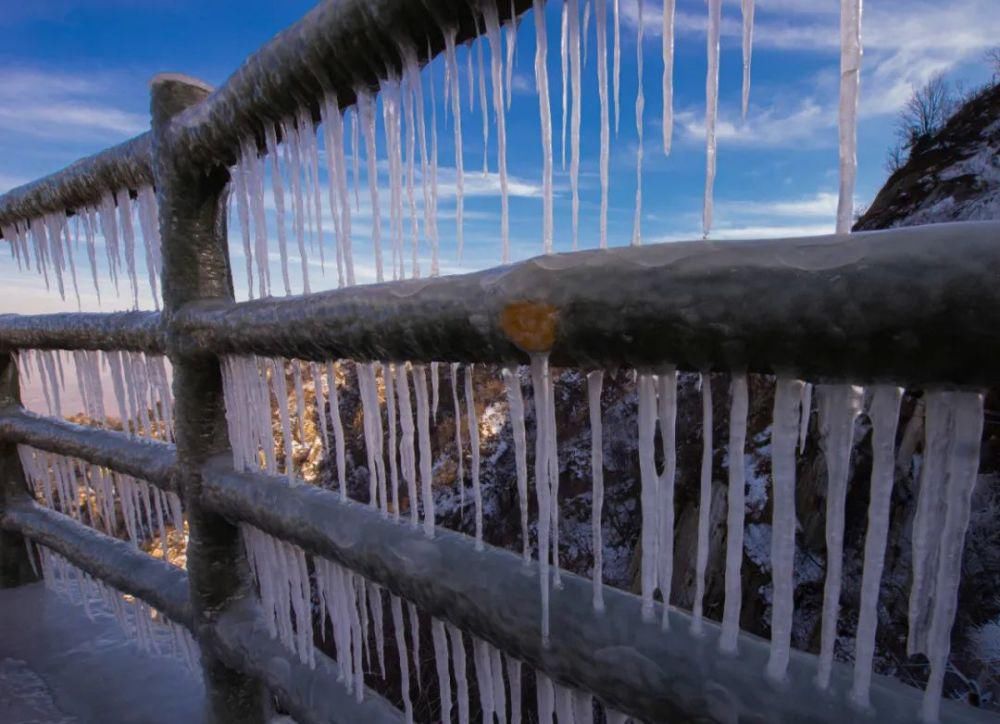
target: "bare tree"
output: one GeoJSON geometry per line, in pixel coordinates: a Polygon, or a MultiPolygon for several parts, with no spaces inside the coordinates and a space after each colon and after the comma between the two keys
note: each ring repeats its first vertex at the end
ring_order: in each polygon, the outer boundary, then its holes
{"type": "Polygon", "coordinates": [[[953,90],[941,75],[937,75],[921,88],[917,89],[902,110],[898,123],[897,135],[905,148],[910,150],[919,143],[932,136],[942,128],[956,109],[956,102],[953,90]]]}
{"type": "Polygon", "coordinates": [[[986,52],[986,57],[988,62],[992,69],[994,82],[1000,82],[1000,46],[998,46],[986,52]]]}

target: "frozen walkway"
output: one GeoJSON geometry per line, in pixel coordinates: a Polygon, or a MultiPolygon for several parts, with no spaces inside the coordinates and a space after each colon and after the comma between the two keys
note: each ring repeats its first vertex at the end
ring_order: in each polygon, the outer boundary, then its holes
{"type": "Polygon", "coordinates": [[[199,724],[205,721],[203,713],[204,696],[201,684],[178,659],[144,655],[125,637],[112,617],[98,614],[95,621],[88,619],[82,608],[70,604],[45,589],[41,583],[0,591],[0,724],[177,724],[199,724]]]}

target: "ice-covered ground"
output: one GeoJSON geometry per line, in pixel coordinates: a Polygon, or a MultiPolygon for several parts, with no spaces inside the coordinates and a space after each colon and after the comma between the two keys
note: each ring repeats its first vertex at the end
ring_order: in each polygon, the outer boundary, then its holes
{"type": "Polygon", "coordinates": [[[205,721],[203,686],[178,659],[143,655],[122,632],[112,616],[97,614],[92,622],[82,608],[70,604],[45,589],[41,583],[0,592],[0,724],[82,724],[112,722],[119,724],[199,723],[205,721]]]}

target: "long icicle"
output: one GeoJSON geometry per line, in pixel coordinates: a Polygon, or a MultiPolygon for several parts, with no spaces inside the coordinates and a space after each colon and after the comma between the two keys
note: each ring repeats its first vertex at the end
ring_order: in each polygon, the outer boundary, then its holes
{"type": "Polygon", "coordinates": [[[766,674],[773,680],[781,681],[785,678],[789,659],[794,603],[794,590],[793,571],[795,548],[795,451],[800,413],[803,381],[779,375],[776,387],[772,432],[772,457],[773,499],[771,558],[773,585],[771,627],[771,648],[766,674]]]}
{"type": "MultiPolygon", "coordinates": [[[[269,123],[265,127],[265,136],[267,152],[271,159],[271,175],[272,189],[276,210],[276,224],[281,264],[282,279],[286,296],[291,293],[288,264],[287,235],[285,218],[284,187],[280,163],[280,157],[274,125],[269,123]]],[[[289,140],[286,135],[284,142],[286,146],[289,140]]]]}
{"type": "Polygon", "coordinates": [[[638,444],[641,485],[641,503],[642,517],[641,540],[642,549],[640,570],[641,581],[642,614],[644,620],[652,620],[654,613],[653,595],[657,585],[657,559],[659,514],[658,497],[659,480],[656,469],[654,443],[655,439],[657,400],[653,374],[643,372],[638,375],[638,444]]]}
{"type": "Polygon", "coordinates": [[[400,599],[390,593],[390,606],[400,671],[401,687],[404,705],[404,712],[406,724],[413,724],[413,705],[410,692],[410,678],[402,606],[400,599]]]}
{"type": "MultiPolygon", "coordinates": [[[[642,195],[643,141],[643,120],[645,101],[643,85],[643,41],[644,35],[643,0],[637,0],[637,10],[638,14],[637,27],[637,48],[636,52],[637,74],[637,91],[635,107],[637,138],[636,171],[636,188],[632,237],[631,244],[635,246],[641,245],[642,195]]],[[[721,0],[709,0],[715,2],[721,2],[721,0]]]]}
{"type": "MultiPolygon", "coordinates": [[[[603,611],[605,607],[603,595],[603,553],[602,516],[604,496],[603,463],[603,442],[601,400],[604,373],[602,369],[587,373],[589,416],[591,431],[592,516],[592,541],[593,569],[592,575],[593,597],[593,606],[596,611],[603,611]]],[[[599,7],[604,0],[597,0],[599,7]]]]}
{"type": "MultiPolygon", "coordinates": [[[[662,89],[663,117],[662,124],[663,150],[665,155],[669,155],[672,147],[673,123],[673,81],[675,46],[674,30],[675,18],[675,0],[664,0],[663,6],[662,29],[662,51],[664,68],[662,79],[662,89]]],[[[749,0],[743,0],[745,4],[749,0]]]]}
{"type": "Polygon", "coordinates": [[[527,465],[526,435],[524,417],[524,403],[518,370],[505,367],[502,372],[507,397],[514,443],[518,496],[520,511],[522,539],[522,556],[525,563],[530,562],[530,550],[528,508],[527,465]]]}
{"type": "Polygon", "coordinates": [[[742,118],[746,118],[748,112],[750,91],[752,48],[755,4],[754,0],[741,0],[742,19],[743,23],[742,30],[742,51],[743,69],[742,92],[742,118]]]}
{"type": "Polygon", "coordinates": [[[713,434],[713,415],[711,381],[711,374],[706,370],[701,376],[702,414],[703,418],[702,451],[697,538],[696,565],[695,569],[696,587],[692,613],[691,631],[699,636],[703,630],[703,602],[705,590],[705,576],[709,554],[709,541],[710,510],[712,494],[713,434]]]}
{"type": "Polygon", "coordinates": [[[716,156],[717,152],[716,127],[718,112],[720,40],[722,0],[708,0],[709,10],[707,40],[708,69],[706,79],[706,106],[705,117],[706,139],[706,175],[703,208],[703,234],[706,239],[712,227],[714,208],[714,187],[716,172],[716,156]]]}
{"type": "Polygon", "coordinates": [[[657,572],[658,582],[664,604],[661,625],[662,630],[668,630],[670,626],[669,613],[672,588],[674,548],[674,532],[675,518],[674,495],[676,469],[677,370],[675,366],[670,365],[659,371],[658,380],[658,410],[664,467],[659,484],[659,534],[657,572]]]}
{"type": "Polygon", "coordinates": [[[887,385],[875,386],[869,413],[873,428],[872,438],[873,458],[867,532],[866,533],[861,592],[855,650],[855,664],[850,698],[865,709],[868,705],[871,676],[871,666],[875,648],[875,636],[878,619],[878,598],[883,568],[890,513],[890,504],[895,472],[895,457],[894,452],[902,389],[887,385]]]}
{"type": "Polygon", "coordinates": [[[461,630],[450,624],[446,624],[450,640],[455,677],[459,724],[469,724],[469,695],[465,646],[461,630]]]}
{"type": "Polygon", "coordinates": [[[534,0],[533,7],[536,36],[536,48],[534,70],[539,103],[543,164],[543,252],[547,254],[553,252],[553,164],[552,129],[547,60],[547,38],[544,0],[534,0]]]}
{"type": "MultiPolygon", "coordinates": [[[[846,498],[855,421],[861,410],[864,392],[862,388],[849,385],[819,386],[819,416],[821,440],[826,461],[828,486],[826,509],[826,543],[827,551],[821,635],[821,647],[816,680],[820,689],[827,689],[830,681],[837,630],[842,574],[846,498]]],[[[892,459],[891,445],[888,458],[892,459]]]]}
{"type": "Polygon", "coordinates": [[[581,38],[579,0],[567,0],[569,23],[570,80],[572,95],[572,109],[570,121],[570,140],[571,146],[570,177],[572,212],[572,249],[577,250],[579,242],[579,204],[580,136],[582,97],[581,80],[581,38]]]}
{"type": "Polygon", "coordinates": [[[503,82],[503,61],[500,30],[497,8],[494,3],[485,3],[484,14],[487,36],[491,51],[491,71],[495,120],[497,128],[497,148],[499,177],[501,196],[501,231],[502,253],[501,258],[503,265],[510,262],[509,202],[508,187],[506,131],[503,82]]]}
{"type": "Polygon", "coordinates": [[[599,168],[601,192],[600,223],[599,221],[600,248],[607,248],[607,231],[610,149],[607,46],[607,0],[595,0],[596,9],[597,59],[598,88],[600,104],[600,151],[599,168]]]}
{"type": "Polygon", "coordinates": [[[455,46],[457,30],[451,29],[445,33],[445,55],[451,87],[451,96],[454,140],[456,176],[456,234],[458,259],[462,258],[464,243],[464,159],[461,116],[462,117],[460,91],[461,85],[459,77],[455,46]]]}
{"type": "Polygon", "coordinates": [[[956,613],[958,591],[961,575],[964,543],[970,517],[971,497],[977,479],[983,426],[983,394],[970,392],[955,392],[950,404],[953,420],[947,467],[946,510],[934,591],[934,602],[928,638],[928,657],[931,668],[922,705],[922,720],[926,722],[938,721],[943,682],[948,666],[952,629],[956,613]]]}
{"type": "Polygon", "coordinates": [[[861,32],[862,16],[862,0],[841,0],[841,48],[839,113],[838,117],[840,178],[836,233],[849,233],[853,222],[854,196],[857,168],[857,116],[862,48],[861,32]]]}
{"type": "Polygon", "coordinates": [[[549,485],[548,448],[548,426],[546,422],[550,403],[547,398],[549,389],[548,378],[550,373],[547,354],[533,354],[531,360],[532,380],[536,426],[535,469],[535,486],[537,499],[538,517],[537,529],[540,585],[542,602],[542,617],[541,628],[543,642],[547,642],[549,635],[549,565],[550,555],[551,493],[549,485]]]}
{"type": "Polygon", "coordinates": [[[725,578],[725,595],[721,634],[719,641],[720,650],[729,653],[736,653],[742,597],[741,582],[745,513],[745,465],[744,461],[748,411],[748,389],[746,373],[733,375],[731,390],[728,454],[727,541],[725,578]]]}
{"type": "Polygon", "coordinates": [[[358,109],[359,122],[363,127],[363,132],[367,165],[367,176],[371,203],[372,225],[372,240],[375,254],[376,280],[380,283],[384,281],[384,275],[381,242],[381,218],[379,200],[377,166],[375,100],[367,91],[361,90],[356,93],[358,109]]]}
{"type": "Polygon", "coordinates": [[[473,370],[474,365],[470,364],[465,366],[465,394],[467,410],[467,418],[470,442],[471,458],[471,473],[474,497],[475,535],[477,550],[483,550],[483,511],[482,494],[480,480],[480,456],[479,423],[474,397],[473,370]]]}
{"type": "Polygon", "coordinates": [[[450,367],[450,376],[453,399],[455,439],[457,466],[456,474],[460,497],[460,511],[464,511],[464,454],[461,430],[462,426],[461,413],[458,390],[458,363],[452,363],[450,367]]]}
{"type": "Polygon", "coordinates": [[[569,0],[562,0],[560,35],[561,100],[561,167],[565,171],[566,163],[566,144],[568,115],[567,109],[569,74],[569,38],[568,34],[569,10],[569,0]]]}
{"type": "Polygon", "coordinates": [[[432,464],[433,466],[430,437],[430,415],[425,368],[421,365],[415,365],[412,370],[415,396],[417,404],[417,430],[419,441],[419,462],[421,486],[421,502],[424,510],[423,529],[426,536],[430,538],[434,537],[435,521],[435,508],[432,487],[433,481],[432,464]]]}

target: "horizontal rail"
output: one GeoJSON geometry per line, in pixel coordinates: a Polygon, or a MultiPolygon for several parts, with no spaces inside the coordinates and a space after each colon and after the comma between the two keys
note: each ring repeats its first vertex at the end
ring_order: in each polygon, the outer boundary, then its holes
{"type": "Polygon", "coordinates": [[[340,673],[336,664],[319,651],[315,652],[316,668],[304,665],[278,641],[270,637],[258,606],[246,601],[231,606],[210,625],[203,627],[199,633],[202,646],[211,646],[229,666],[263,681],[299,724],[354,724],[358,722],[377,724],[403,721],[402,713],[375,692],[366,688],[364,701],[359,703],[338,680],[340,673]]]}
{"type": "MultiPolygon", "coordinates": [[[[232,472],[227,456],[219,456],[204,467],[203,504],[319,555],[338,562],[413,603],[430,615],[445,619],[567,684],[591,692],[608,704],[645,721],[688,720],[712,711],[718,721],[753,720],[760,711],[773,711],[777,700],[788,721],[841,722],[855,718],[846,701],[852,678],[849,667],[835,665],[831,696],[819,696],[813,684],[817,657],[793,651],[788,683],[779,687],[765,677],[770,644],[757,637],[741,633],[739,657],[723,656],[718,651],[718,626],[708,621],[704,637],[691,635],[689,614],[671,610],[671,631],[661,632],[658,624],[643,623],[639,598],[609,587],[605,592],[606,613],[593,612],[590,580],[564,573],[562,588],[551,591],[551,643],[545,648],[540,637],[541,610],[537,564],[525,565],[515,553],[491,547],[478,552],[469,538],[440,528],[432,541],[409,525],[396,523],[366,506],[342,501],[337,494],[312,486],[288,484],[283,478],[232,472]]],[[[908,722],[917,719],[922,693],[886,677],[875,677],[871,698],[879,722],[908,722]]],[[[946,720],[959,722],[988,721],[990,716],[958,704],[947,704],[946,720]]]]}
{"type": "Polygon", "coordinates": [[[57,349],[118,350],[139,351],[154,354],[164,354],[166,349],[166,337],[159,312],[139,311],[106,313],[61,313],[38,315],[0,314],[0,349],[57,349]]]}
{"type": "Polygon", "coordinates": [[[135,189],[153,184],[151,135],[147,132],[118,145],[77,161],[62,170],[12,190],[0,196],[0,226],[7,226],[13,222],[36,217],[46,213],[67,211],[97,204],[105,193],[123,188],[135,189]]]}
{"type": "Polygon", "coordinates": [[[175,566],[147,555],[131,544],[102,534],[67,517],[25,498],[16,502],[11,501],[0,517],[0,525],[6,530],[17,532],[57,553],[81,570],[109,584],[123,593],[134,595],[153,606],[175,622],[191,629],[193,619],[189,597],[187,574],[175,566]]]}
{"type": "Polygon", "coordinates": [[[179,344],[223,354],[252,353],[314,359],[504,362],[525,362],[527,352],[551,349],[551,361],[558,365],[650,368],[670,362],[692,370],[716,369],[795,373],[811,380],[889,381],[914,384],[984,385],[997,381],[995,361],[1000,355],[1000,222],[939,225],[797,239],[726,242],[699,241],[557,254],[476,273],[355,287],[297,297],[271,298],[234,304],[200,303],[181,310],[171,324],[179,344]]]}
{"type": "Polygon", "coordinates": [[[175,477],[176,453],[174,445],[164,442],[134,438],[123,433],[79,425],[62,420],[36,415],[18,408],[0,408],[0,441],[27,445],[49,452],[69,456],[144,480],[166,491],[180,493],[175,477]]]}
{"type": "Polygon", "coordinates": [[[221,163],[228,166],[235,163],[241,141],[255,136],[262,140],[264,124],[292,116],[302,107],[310,110],[314,119],[319,120],[319,104],[326,93],[334,93],[343,107],[354,102],[356,88],[376,88],[380,79],[401,74],[401,46],[410,46],[422,63],[444,49],[443,27],[456,28],[458,43],[476,36],[475,19],[486,2],[495,2],[501,19],[509,18],[512,10],[519,13],[531,8],[531,0],[341,0],[326,0],[255,53],[220,87],[203,102],[172,119],[170,144],[185,151],[184,163],[206,167],[221,163]]]}

